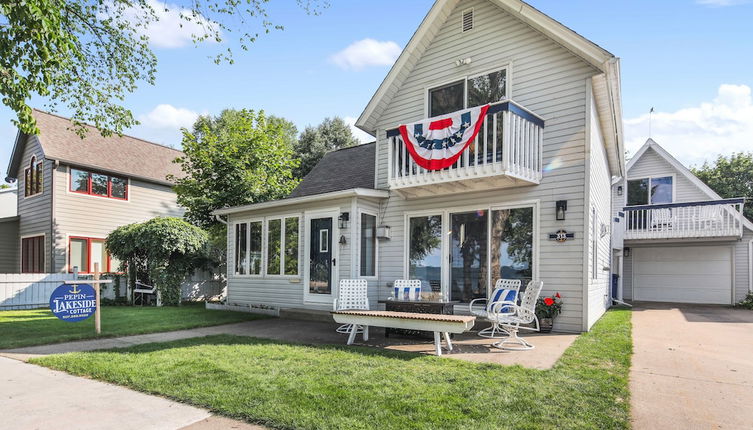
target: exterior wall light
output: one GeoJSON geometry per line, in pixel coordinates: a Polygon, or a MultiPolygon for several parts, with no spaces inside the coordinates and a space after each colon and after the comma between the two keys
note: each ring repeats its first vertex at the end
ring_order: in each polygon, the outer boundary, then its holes
{"type": "Polygon", "coordinates": [[[338,218],[339,222],[339,228],[342,229],[346,229],[348,228],[350,223],[349,220],[349,212],[342,212],[338,218]]]}
{"type": "Polygon", "coordinates": [[[561,221],[565,220],[565,213],[567,210],[567,201],[565,200],[560,200],[556,201],[556,219],[557,221],[561,221]]]}
{"type": "Polygon", "coordinates": [[[617,188],[617,194],[618,196],[622,196],[623,194],[623,186],[621,185],[620,184],[617,188]]]}

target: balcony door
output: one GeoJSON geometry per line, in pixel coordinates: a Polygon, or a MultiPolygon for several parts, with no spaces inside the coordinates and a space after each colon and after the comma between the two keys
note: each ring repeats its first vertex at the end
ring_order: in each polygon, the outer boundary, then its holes
{"type": "Polygon", "coordinates": [[[305,216],[307,235],[305,250],[306,259],[304,265],[304,298],[306,302],[331,303],[337,287],[338,249],[338,238],[337,218],[339,214],[339,209],[309,212],[305,216]]]}

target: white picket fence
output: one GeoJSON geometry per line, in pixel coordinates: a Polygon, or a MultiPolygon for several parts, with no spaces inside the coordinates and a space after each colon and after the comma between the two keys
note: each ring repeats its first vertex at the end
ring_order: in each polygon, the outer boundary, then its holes
{"type": "MultiPolygon", "coordinates": [[[[53,290],[67,280],[77,279],[74,274],[65,273],[43,274],[0,274],[0,310],[28,309],[45,307],[49,306],[49,300],[53,290]]],[[[183,300],[203,300],[214,298],[222,293],[224,284],[220,277],[209,272],[198,271],[183,282],[181,290],[183,300]]],[[[108,284],[102,291],[102,298],[115,299],[113,284],[108,284]]],[[[121,276],[120,291],[121,296],[130,296],[130,290],[126,288],[126,279],[121,276]]],[[[90,279],[90,276],[79,275],[79,279],[90,279]]]]}
{"type": "Polygon", "coordinates": [[[0,310],[25,309],[44,307],[49,306],[49,300],[53,290],[67,280],[74,280],[76,275],[67,273],[56,273],[52,274],[0,274],[0,310]]]}

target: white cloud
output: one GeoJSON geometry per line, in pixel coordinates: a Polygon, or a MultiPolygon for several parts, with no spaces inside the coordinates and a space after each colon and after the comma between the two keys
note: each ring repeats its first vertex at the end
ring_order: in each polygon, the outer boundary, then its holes
{"type": "MultiPolygon", "coordinates": [[[[717,97],[710,102],[704,102],[697,106],[681,109],[674,112],[654,112],[651,118],[651,137],[687,166],[698,165],[716,158],[720,154],[726,155],[736,152],[753,150],[753,100],[750,86],[724,84],[719,87],[717,97]]],[[[633,155],[648,138],[649,114],[645,114],[635,118],[624,120],[624,130],[627,150],[633,155]]]]}
{"type": "MultiPolygon", "coordinates": [[[[148,0],[147,4],[153,9],[157,20],[146,27],[141,26],[136,28],[137,33],[148,37],[150,45],[159,48],[179,48],[192,43],[194,37],[199,37],[208,34],[208,30],[215,28],[213,24],[201,15],[194,17],[191,11],[175,4],[164,3],[157,0],[148,0]]],[[[141,9],[131,8],[123,10],[123,16],[133,22],[139,21],[144,14],[141,9]]],[[[214,38],[208,38],[206,42],[213,42],[214,38]]]]}
{"type": "MultiPolygon", "coordinates": [[[[200,113],[184,108],[175,107],[169,104],[160,104],[150,111],[137,117],[140,123],[130,133],[146,140],[177,148],[181,148],[182,136],[181,128],[186,128],[190,130],[200,113]]],[[[208,114],[203,112],[202,115],[208,114]]]]}
{"type": "Polygon", "coordinates": [[[369,134],[358,128],[355,125],[357,118],[349,116],[345,116],[343,119],[349,126],[352,132],[354,137],[360,141],[360,143],[365,143],[372,142],[376,139],[369,134]]]}
{"type": "Polygon", "coordinates": [[[696,3],[707,6],[715,7],[719,7],[734,6],[743,4],[750,3],[750,0],[697,0],[696,3]]]}
{"type": "Polygon", "coordinates": [[[392,65],[400,54],[401,50],[400,46],[396,43],[392,41],[379,41],[369,38],[354,42],[342,50],[330,56],[330,61],[345,70],[360,70],[366,67],[373,66],[387,66],[392,65]]]}

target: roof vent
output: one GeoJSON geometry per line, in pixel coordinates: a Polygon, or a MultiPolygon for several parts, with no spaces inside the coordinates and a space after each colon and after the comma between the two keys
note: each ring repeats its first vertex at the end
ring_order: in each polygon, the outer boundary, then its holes
{"type": "Polygon", "coordinates": [[[471,9],[467,9],[462,12],[462,32],[466,32],[472,30],[474,26],[474,11],[472,7],[471,9]]]}

